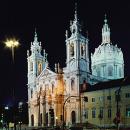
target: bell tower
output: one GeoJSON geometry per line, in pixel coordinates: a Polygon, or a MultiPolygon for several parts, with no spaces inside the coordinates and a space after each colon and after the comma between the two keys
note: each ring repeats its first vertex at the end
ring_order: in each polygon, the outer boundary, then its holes
{"type": "MultiPolygon", "coordinates": [[[[36,77],[39,76],[43,69],[47,66],[48,62],[47,59],[47,55],[44,49],[43,54],[43,55],[41,54],[42,50],[41,42],[38,42],[38,39],[36,29],[35,30],[34,41],[32,42],[31,43],[30,53],[28,49],[27,53],[28,69],[28,88],[34,89],[36,85],[35,80],[36,82],[36,77]]],[[[32,91],[31,89],[30,91],[32,91]]]]}
{"type": "Polygon", "coordinates": [[[66,51],[67,49],[66,53],[67,57],[66,61],[67,67],[70,71],[74,71],[78,70],[80,71],[89,72],[89,60],[88,43],[88,38],[86,38],[82,35],[81,31],[82,32],[81,26],[78,19],[77,14],[77,7],[76,7],[74,16],[74,20],[70,22],[70,38],[68,35],[68,31],[66,31],[66,51]]]}
{"type": "MultiPolygon", "coordinates": [[[[78,103],[77,100],[78,98],[78,101],[81,94],[80,92],[81,88],[80,88],[84,81],[89,82],[89,80],[88,73],[90,72],[89,67],[89,57],[88,42],[88,38],[84,37],[82,34],[82,30],[81,25],[79,22],[77,12],[77,6],[75,6],[74,20],[70,22],[70,28],[69,33],[67,30],[66,33],[66,67],[64,70],[64,77],[66,80],[67,87],[68,87],[66,92],[65,95],[75,96],[77,98],[71,98],[70,101],[68,108],[66,108],[67,110],[68,116],[72,115],[72,113],[76,114],[77,118],[76,121],[77,123],[81,121],[81,117],[83,116],[80,110],[81,110],[80,105],[80,100],[78,103]]],[[[71,122],[71,117],[69,121],[68,119],[68,122],[71,122]]]]}
{"type": "Polygon", "coordinates": [[[74,20],[70,22],[70,32],[66,31],[66,68],[64,73],[68,73],[67,74],[70,80],[67,81],[70,86],[70,95],[79,95],[80,89],[80,84],[83,84],[84,80],[88,82],[89,82],[88,72],[89,73],[90,73],[89,66],[89,58],[88,41],[89,41],[88,38],[87,38],[82,35],[82,31],[81,24],[79,22],[77,12],[77,7],[75,6],[74,20]]]}

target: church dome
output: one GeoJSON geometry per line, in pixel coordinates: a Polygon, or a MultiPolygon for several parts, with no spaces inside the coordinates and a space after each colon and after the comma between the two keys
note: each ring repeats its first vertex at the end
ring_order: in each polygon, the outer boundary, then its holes
{"type": "Polygon", "coordinates": [[[99,45],[99,47],[95,49],[95,50],[94,54],[90,55],[92,56],[92,60],[94,61],[91,61],[95,64],[96,63],[102,63],[100,62],[104,63],[102,62],[106,63],[106,61],[110,62],[108,61],[113,61],[118,60],[119,62],[123,62],[123,54],[121,48],[118,48],[117,45],[113,45],[112,43],[105,43],[107,44],[103,44],[99,45]]]}
{"type": "Polygon", "coordinates": [[[116,79],[123,78],[124,76],[124,63],[123,54],[121,48],[118,48],[117,45],[113,45],[110,41],[110,28],[108,26],[106,16],[104,22],[106,23],[103,25],[102,34],[102,42],[100,46],[99,44],[99,47],[94,50],[96,51],[92,54],[91,55],[91,59],[92,75],[94,75],[100,77],[102,77],[106,79],[116,79]]]}

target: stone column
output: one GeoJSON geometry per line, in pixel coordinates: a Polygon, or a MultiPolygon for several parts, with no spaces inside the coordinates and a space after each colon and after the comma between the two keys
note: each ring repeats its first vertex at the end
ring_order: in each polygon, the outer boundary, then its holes
{"type": "Polygon", "coordinates": [[[28,108],[28,114],[29,124],[29,128],[31,125],[31,111],[30,113],[31,109],[29,105],[28,108]]]}

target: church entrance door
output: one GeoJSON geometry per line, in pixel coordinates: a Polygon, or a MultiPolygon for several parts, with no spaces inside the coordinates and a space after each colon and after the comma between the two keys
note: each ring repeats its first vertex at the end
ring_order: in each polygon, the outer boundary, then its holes
{"type": "Polygon", "coordinates": [[[40,124],[42,127],[42,112],[40,115],[40,124]]]}
{"type": "Polygon", "coordinates": [[[72,111],[71,115],[72,119],[72,124],[75,124],[76,122],[76,115],[75,111],[72,111]]]}
{"type": "Polygon", "coordinates": [[[31,126],[34,126],[34,115],[31,115],[31,126]]]}

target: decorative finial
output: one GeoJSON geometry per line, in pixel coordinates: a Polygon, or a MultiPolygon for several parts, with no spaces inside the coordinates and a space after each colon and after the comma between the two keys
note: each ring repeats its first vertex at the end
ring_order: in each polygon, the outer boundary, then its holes
{"type": "Polygon", "coordinates": [[[58,66],[55,62],[55,72],[58,73],[58,66]]]}
{"type": "Polygon", "coordinates": [[[66,29],[66,34],[65,35],[67,40],[68,36],[68,31],[66,29]]]}
{"type": "Polygon", "coordinates": [[[72,26],[72,21],[70,19],[70,26],[72,26]]]}
{"type": "Polygon", "coordinates": [[[46,52],[45,54],[45,62],[47,62],[47,58],[48,54],[46,52]]]}
{"type": "Polygon", "coordinates": [[[35,32],[34,41],[37,41],[37,34],[36,29],[35,27],[35,32]]]}
{"type": "Polygon", "coordinates": [[[45,48],[43,51],[44,58],[46,54],[45,52],[45,48]]]}
{"type": "Polygon", "coordinates": [[[29,57],[29,50],[27,50],[27,57],[29,57]]]}
{"type": "Polygon", "coordinates": [[[39,42],[40,47],[41,46],[41,42],[39,42]]]}
{"type": "Polygon", "coordinates": [[[110,29],[107,23],[107,20],[106,15],[105,13],[104,24],[102,30],[102,44],[111,43],[110,40],[110,29]],[[106,34],[106,32],[107,32],[107,33],[106,34]]]}
{"type": "Polygon", "coordinates": [[[77,22],[77,3],[75,3],[75,19],[77,22]]]}
{"type": "Polygon", "coordinates": [[[105,20],[104,18],[105,25],[107,22],[106,13],[105,16],[105,20]]]}
{"type": "Polygon", "coordinates": [[[47,69],[49,67],[49,63],[47,61],[46,65],[47,69]]]}

